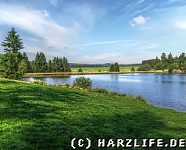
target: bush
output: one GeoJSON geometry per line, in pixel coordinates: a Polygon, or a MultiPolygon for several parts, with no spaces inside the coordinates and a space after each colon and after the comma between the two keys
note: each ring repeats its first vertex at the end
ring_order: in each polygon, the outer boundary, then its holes
{"type": "Polygon", "coordinates": [[[81,88],[90,88],[92,84],[92,80],[91,82],[90,78],[80,77],[78,78],[76,78],[73,84],[73,86],[77,86],[81,88]]]}
{"type": "Polygon", "coordinates": [[[78,72],[83,72],[81,68],[80,69],[79,67],[78,72]]]}
{"type": "Polygon", "coordinates": [[[163,63],[162,62],[158,62],[154,67],[155,70],[162,70],[163,68],[163,63]]]}
{"type": "Polygon", "coordinates": [[[141,71],[150,71],[151,69],[149,65],[145,64],[146,65],[142,65],[136,70],[141,71]]]}
{"type": "Polygon", "coordinates": [[[131,69],[132,72],[135,72],[135,68],[133,66],[131,69]]]}
{"type": "Polygon", "coordinates": [[[168,71],[169,73],[173,73],[174,67],[172,64],[168,66],[168,71]]]}

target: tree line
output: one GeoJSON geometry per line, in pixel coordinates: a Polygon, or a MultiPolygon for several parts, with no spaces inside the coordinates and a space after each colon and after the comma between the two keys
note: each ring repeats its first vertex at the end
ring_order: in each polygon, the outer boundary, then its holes
{"type": "Polygon", "coordinates": [[[55,57],[51,60],[47,61],[47,60],[44,53],[42,52],[37,52],[35,59],[32,61],[29,60],[26,53],[24,52],[22,53],[20,52],[24,47],[22,40],[19,35],[13,27],[8,33],[1,45],[3,47],[4,53],[5,54],[0,55],[0,72],[2,77],[13,79],[21,79],[24,74],[24,73],[28,72],[32,73],[33,72],[69,72],[71,71],[67,58],[63,57],[64,58],[59,57],[55,57]]]}
{"type": "Polygon", "coordinates": [[[183,72],[186,72],[186,57],[185,53],[181,53],[179,56],[175,56],[175,58],[170,52],[167,56],[167,54],[163,52],[161,56],[161,58],[156,57],[155,59],[144,60],[143,59],[142,64],[138,69],[138,71],[148,71],[153,69],[154,70],[163,70],[163,71],[167,69],[169,73],[172,73],[174,69],[175,70],[179,70],[183,72]]]}

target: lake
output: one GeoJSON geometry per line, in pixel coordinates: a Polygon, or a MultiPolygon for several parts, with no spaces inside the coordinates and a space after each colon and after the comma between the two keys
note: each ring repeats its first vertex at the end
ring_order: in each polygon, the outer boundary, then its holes
{"type": "Polygon", "coordinates": [[[76,78],[82,76],[86,77],[91,79],[93,83],[92,87],[104,88],[110,91],[114,91],[115,92],[138,96],[143,96],[146,100],[149,103],[156,106],[164,108],[170,108],[178,111],[185,112],[186,112],[186,75],[176,74],[141,74],[135,73],[137,74],[112,74],[90,75],[75,75],[63,78],[53,78],[55,77],[47,78],[25,78],[24,80],[28,81],[40,79],[40,80],[44,80],[47,84],[53,84],[51,85],[68,83],[72,84],[75,79],[76,78]]]}

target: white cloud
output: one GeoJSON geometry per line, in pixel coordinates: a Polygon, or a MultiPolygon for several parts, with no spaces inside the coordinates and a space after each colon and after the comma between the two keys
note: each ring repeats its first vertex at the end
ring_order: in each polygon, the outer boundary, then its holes
{"type": "Polygon", "coordinates": [[[10,27],[15,26],[13,27],[19,28],[29,33],[30,33],[43,40],[45,44],[44,46],[47,47],[55,47],[59,49],[64,46],[68,45],[68,41],[72,36],[72,35],[76,34],[76,30],[77,30],[75,25],[71,27],[65,27],[60,25],[54,21],[50,18],[48,13],[46,10],[42,11],[35,10],[26,8],[27,7],[15,5],[10,5],[0,4],[0,25],[9,25],[10,27]]]}
{"type": "Polygon", "coordinates": [[[80,58],[78,58],[75,60],[74,61],[78,63],[88,63],[92,64],[99,63],[101,64],[106,63],[113,63],[117,62],[121,64],[128,64],[137,63],[141,63],[141,60],[145,59],[145,56],[139,56],[133,55],[129,57],[129,56],[124,53],[120,52],[119,54],[119,52],[115,53],[114,52],[112,53],[101,53],[98,55],[96,55],[93,57],[89,55],[85,55],[80,58]]]}
{"type": "Polygon", "coordinates": [[[104,41],[98,42],[94,42],[83,44],[83,46],[91,46],[98,45],[111,44],[115,44],[124,42],[125,41],[117,40],[115,41],[104,41]]]}
{"type": "Polygon", "coordinates": [[[132,19],[129,23],[131,26],[140,25],[145,25],[146,23],[146,18],[144,16],[140,15],[132,19]]]}
{"type": "Polygon", "coordinates": [[[186,30],[186,20],[184,21],[178,21],[175,23],[175,27],[186,30]]]}

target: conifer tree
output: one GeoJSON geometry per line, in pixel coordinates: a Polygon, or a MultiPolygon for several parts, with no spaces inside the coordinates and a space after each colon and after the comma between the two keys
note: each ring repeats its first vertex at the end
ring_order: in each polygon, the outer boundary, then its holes
{"type": "Polygon", "coordinates": [[[1,45],[3,48],[5,53],[10,52],[17,53],[22,49],[24,48],[22,40],[19,35],[13,27],[10,32],[9,30],[7,37],[5,37],[5,38],[1,45]]]}
{"type": "Polygon", "coordinates": [[[23,75],[25,71],[25,68],[23,67],[26,67],[22,60],[23,58],[21,53],[20,52],[21,49],[23,49],[23,43],[20,37],[17,33],[13,27],[10,32],[9,30],[7,37],[4,38],[6,39],[2,42],[1,46],[3,47],[5,54],[2,55],[1,58],[0,62],[2,74],[3,77],[7,78],[16,79],[20,79],[23,75]],[[21,64],[21,68],[20,66],[21,64]]]}

